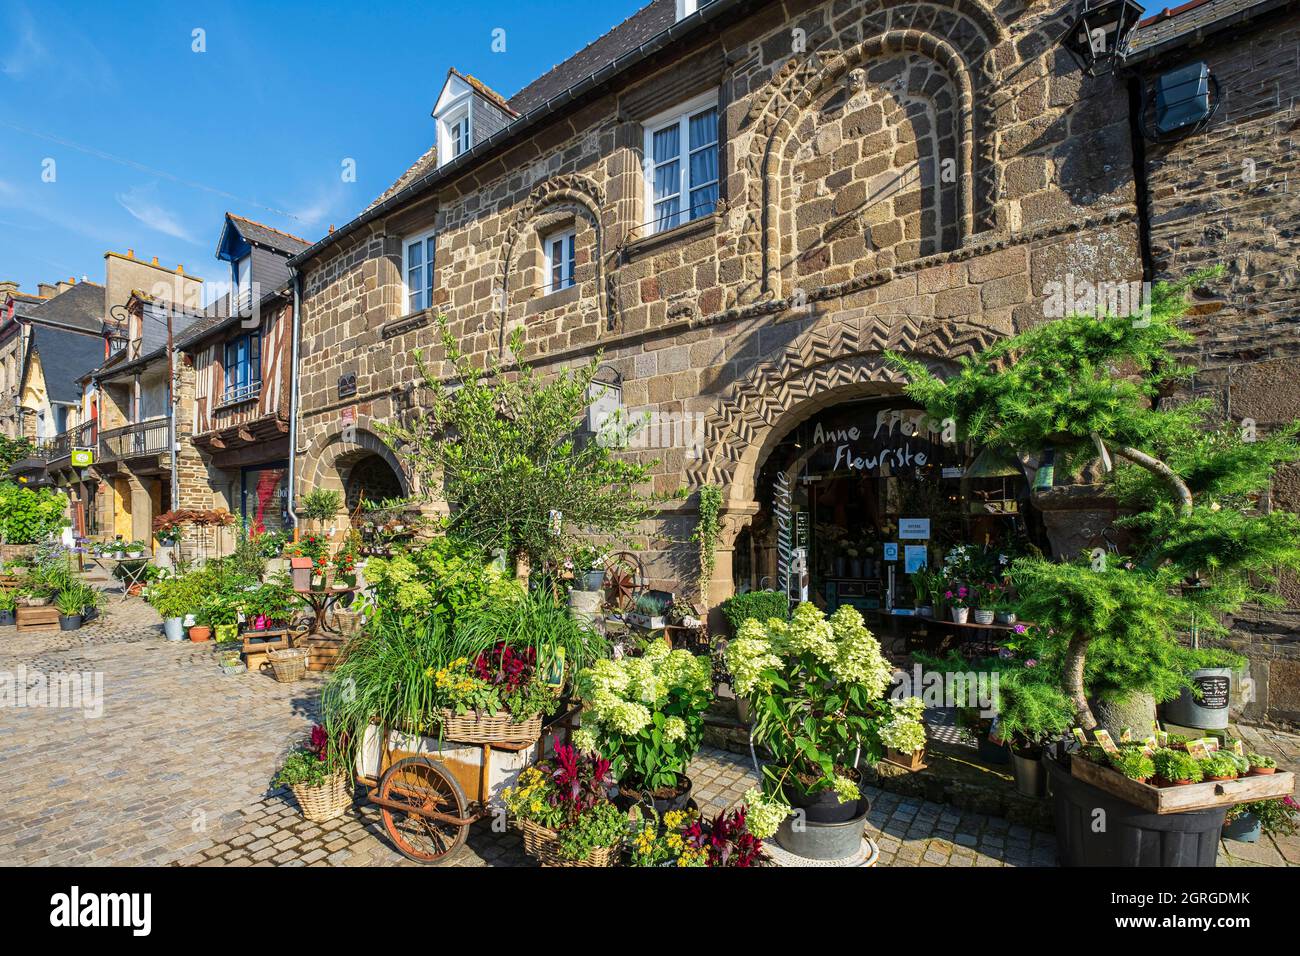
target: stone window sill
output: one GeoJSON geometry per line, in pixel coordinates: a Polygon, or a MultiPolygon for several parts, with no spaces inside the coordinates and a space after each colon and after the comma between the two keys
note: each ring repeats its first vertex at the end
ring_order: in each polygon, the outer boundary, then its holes
{"type": "Polygon", "coordinates": [[[579,300],[579,282],[572,285],[557,291],[541,295],[529,301],[526,308],[526,314],[534,315],[570,304],[579,300]]]}
{"type": "Polygon", "coordinates": [[[721,213],[715,212],[667,230],[631,240],[625,246],[623,252],[624,261],[629,261],[667,246],[688,242],[717,231],[721,218],[721,213]]]}

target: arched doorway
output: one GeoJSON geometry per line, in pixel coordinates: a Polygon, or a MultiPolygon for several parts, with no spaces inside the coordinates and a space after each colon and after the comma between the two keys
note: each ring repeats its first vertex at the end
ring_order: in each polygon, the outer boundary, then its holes
{"type": "Polygon", "coordinates": [[[754,497],[761,507],[735,545],[745,551],[732,561],[735,589],[789,588],[792,598],[805,597],[831,611],[845,603],[878,614],[917,606],[914,572],[941,567],[945,554],[958,543],[1015,554],[1044,545],[1041,527],[1028,506],[1029,485],[1020,463],[953,440],[914,403],[893,389],[866,398],[854,397],[821,406],[777,432],[755,470],[754,497]]]}
{"type": "Polygon", "coordinates": [[[387,499],[402,498],[405,494],[401,479],[386,459],[377,453],[367,452],[349,465],[344,479],[345,501],[348,513],[354,514],[363,500],[377,502],[387,499]]]}

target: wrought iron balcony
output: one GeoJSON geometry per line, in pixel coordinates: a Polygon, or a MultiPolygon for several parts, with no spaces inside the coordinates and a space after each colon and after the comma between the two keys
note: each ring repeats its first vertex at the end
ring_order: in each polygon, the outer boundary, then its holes
{"type": "Polygon", "coordinates": [[[104,462],[163,454],[168,452],[169,419],[162,417],[100,432],[99,459],[104,462]]]}

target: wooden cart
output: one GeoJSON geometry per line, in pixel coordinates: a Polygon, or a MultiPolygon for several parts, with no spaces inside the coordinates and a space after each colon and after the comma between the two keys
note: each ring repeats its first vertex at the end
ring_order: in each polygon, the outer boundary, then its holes
{"type": "MultiPolygon", "coordinates": [[[[390,747],[394,734],[385,728],[379,730],[379,764],[377,776],[358,775],[358,779],[368,788],[367,801],[380,808],[383,825],[394,847],[408,858],[423,864],[440,865],[453,859],[467,841],[470,825],[497,813],[491,805],[494,754],[520,754],[540,746],[547,735],[562,731],[567,744],[577,709],[565,711],[545,725],[538,740],[511,742],[439,741],[439,753],[415,752],[390,747]],[[462,756],[470,748],[477,748],[479,758],[476,766],[443,755],[454,752],[462,756]]],[[[411,734],[408,739],[430,739],[411,734]]]]}

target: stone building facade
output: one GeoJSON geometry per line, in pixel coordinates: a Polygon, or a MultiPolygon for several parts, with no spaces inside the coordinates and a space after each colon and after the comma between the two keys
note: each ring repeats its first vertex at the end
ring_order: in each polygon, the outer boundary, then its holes
{"type": "MultiPolygon", "coordinates": [[[[731,594],[748,563],[736,543],[768,508],[760,476],[776,448],[818,415],[845,403],[898,395],[902,380],[884,363],[887,350],[913,355],[941,373],[995,341],[1049,318],[1054,289],[1119,286],[1143,281],[1145,215],[1126,77],[1085,77],[1056,43],[1072,10],[1068,5],[1009,2],[732,2],[717,0],[674,27],[674,0],[656,0],[629,20],[507,101],[520,118],[455,161],[410,175],[358,218],[294,258],[302,295],[295,491],[346,486],[359,462],[383,460],[406,491],[412,479],[378,428],[417,402],[414,350],[440,358],[434,316],[443,315],[467,351],[557,369],[589,361],[598,350],[626,408],[685,426],[651,431],[653,446],[629,451],[654,464],[654,489],[693,492],[642,528],[641,551],[651,586],[681,592],[692,577],[697,488],[710,482],[724,489],[723,529],[708,605],[731,594]],[[694,135],[694,118],[717,103],[717,188],[704,215],[660,229],[654,177],[663,118],[681,113],[683,138],[694,135]],[[412,310],[407,250],[413,237],[431,235],[436,251],[429,303],[412,310]],[[550,236],[573,233],[572,285],[553,288],[550,236]],[[525,336],[522,356],[506,354],[515,329],[525,336]]],[[[1172,275],[1185,263],[1171,256],[1160,269],[1172,275]]]]}

